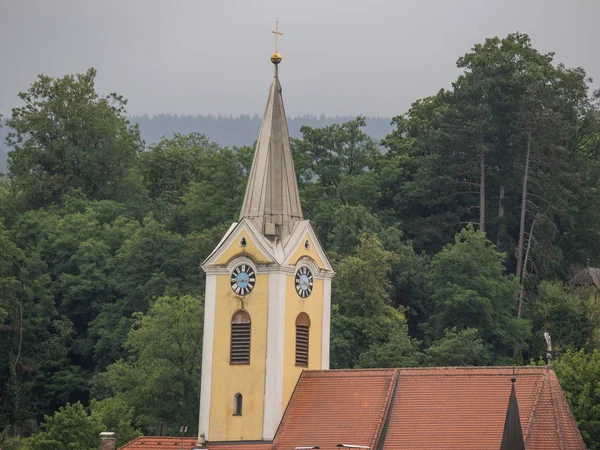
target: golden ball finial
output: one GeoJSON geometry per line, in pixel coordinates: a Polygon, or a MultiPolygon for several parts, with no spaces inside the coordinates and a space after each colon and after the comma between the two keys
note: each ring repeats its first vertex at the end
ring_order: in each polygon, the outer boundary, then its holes
{"type": "Polygon", "coordinates": [[[276,52],[274,52],[271,56],[270,58],[272,63],[276,65],[278,64],[282,61],[282,57],[280,53],[276,52]]]}

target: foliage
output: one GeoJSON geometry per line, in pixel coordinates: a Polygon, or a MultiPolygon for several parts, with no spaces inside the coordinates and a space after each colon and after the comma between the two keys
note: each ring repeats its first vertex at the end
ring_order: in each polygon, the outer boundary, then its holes
{"type": "Polygon", "coordinates": [[[365,118],[359,116],[354,120],[317,129],[306,126],[301,128],[302,140],[295,140],[295,151],[301,155],[297,169],[303,180],[307,181],[316,177],[323,186],[328,187],[339,186],[344,176],[354,176],[361,175],[365,169],[371,165],[378,152],[375,142],[360,129],[366,125],[365,118]]]}
{"type": "Polygon", "coordinates": [[[433,309],[431,317],[426,326],[429,339],[434,340],[443,338],[444,330],[455,327],[459,332],[471,328],[478,330],[484,342],[492,346],[494,353],[494,362],[503,362],[512,352],[513,344],[523,344],[529,335],[529,322],[515,318],[515,304],[517,285],[513,276],[505,274],[504,261],[505,255],[497,251],[494,245],[481,233],[469,226],[456,235],[454,244],[450,244],[432,258],[428,279],[433,309]]]}
{"type": "Polygon", "coordinates": [[[582,348],[596,348],[598,344],[595,334],[598,327],[599,309],[594,300],[594,288],[588,289],[577,289],[565,286],[559,282],[542,281],[539,286],[538,292],[527,307],[526,315],[532,320],[533,328],[539,335],[537,341],[541,347],[537,350],[542,355],[544,350],[542,335],[544,331],[549,332],[552,338],[553,351],[556,355],[571,350],[578,350],[582,348]]]}
{"type": "Polygon", "coordinates": [[[553,366],[559,379],[569,405],[586,444],[590,450],[600,450],[600,388],[597,383],[600,378],[600,350],[596,349],[589,353],[582,349],[578,351],[570,350],[554,361],[553,366]]]}
{"type": "Polygon", "coordinates": [[[391,271],[395,255],[384,250],[376,236],[362,235],[356,255],[344,257],[337,266],[337,273],[332,286],[332,299],[334,306],[332,320],[332,367],[382,367],[409,366],[418,364],[417,345],[408,335],[408,329],[403,310],[391,307],[389,293],[392,286],[388,278],[391,271]]]}
{"type": "Polygon", "coordinates": [[[14,130],[6,140],[13,149],[9,154],[10,175],[23,193],[26,204],[37,207],[59,201],[63,195],[73,189],[80,189],[87,197],[97,199],[118,198],[136,159],[136,153],[140,148],[138,128],[130,126],[125,116],[126,99],[114,93],[102,99],[96,94],[94,84],[97,71],[89,69],[85,74],[69,75],[56,80],[41,74],[27,91],[18,94],[25,106],[14,108],[7,125],[14,130]]]}
{"type": "Polygon", "coordinates": [[[134,408],[127,405],[121,398],[116,397],[113,397],[101,400],[92,399],[90,405],[91,415],[92,419],[96,419],[101,422],[105,431],[111,431],[115,432],[116,440],[116,447],[118,448],[137,438],[141,433],[134,425],[134,408]]]}
{"type": "Polygon", "coordinates": [[[130,357],[119,361],[109,366],[107,372],[96,377],[94,384],[95,393],[100,397],[110,395],[108,399],[123,408],[132,408],[135,412],[136,422],[147,431],[151,431],[158,420],[173,426],[173,432],[180,424],[186,424],[193,430],[196,426],[196,417],[199,406],[199,389],[203,308],[200,298],[187,295],[179,297],[159,297],[151,306],[146,314],[138,313],[134,314],[135,324],[129,333],[125,345],[130,352],[130,357]]]}
{"type": "Polygon", "coordinates": [[[41,430],[32,437],[29,444],[32,450],[65,450],[99,449],[100,445],[99,434],[103,429],[103,425],[99,419],[89,415],[81,403],[78,402],[61,407],[51,416],[45,416],[44,421],[41,425],[41,430]]]}
{"type": "Polygon", "coordinates": [[[484,366],[489,364],[492,358],[492,352],[491,345],[484,342],[480,335],[479,331],[473,328],[469,328],[458,331],[454,328],[445,330],[444,335],[440,340],[434,342],[426,351],[432,365],[437,366],[484,366]]]}
{"type": "MultiPolygon", "coordinates": [[[[592,181],[590,166],[597,158],[597,106],[588,95],[588,81],[584,69],[553,65],[553,53],[541,54],[532,46],[528,35],[514,33],[502,39],[495,37],[475,46],[456,62],[462,72],[449,90],[442,90],[435,95],[415,102],[407,113],[394,118],[395,129],[383,142],[389,150],[380,163],[381,179],[380,207],[392,211],[408,237],[413,240],[417,249],[436,253],[467,222],[477,223],[500,248],[511,256],[536,217],[544,217],[548,226],[537,229],[532,239],[534,244],[526,270],[544,278],[565,275],[563,253],[579,251],[582,241],[556,239],[556,225],[569,234],[585,236],[588,253],[596,255],[598,242],[586,231],[577,230],[570,214],[585,214],[575,205],[592,201],[584,199],[586,190],[579,181],[581,172],[588,174],[592,181]],[[531,148],[528,169],[525,173],[525,158],[531,148]],[[479,223],[483,212],[484,223],[479,223]],[[523,217],[523,199],[526,205],[523,217]]],[[[521,264],[510,258],[508,267],[513,271],[521,264]]],[[[596,180],[585,186],[598,186],[596,180]]]]}

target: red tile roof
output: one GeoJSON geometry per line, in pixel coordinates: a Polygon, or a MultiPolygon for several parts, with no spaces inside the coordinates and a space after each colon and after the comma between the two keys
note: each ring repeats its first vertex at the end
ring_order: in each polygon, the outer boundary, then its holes
{"type": "MultiPolygon", "coordinates": [[[[460,368],[426,368],[378,370],[306,371],[302,375],[274,440],[274,450],[290,450],[297,446],[319,446],[324,450],[334,450],[339,443],[369,446],[375,450],[382,440],[384,450],[442,449],[447,450],[496,450],[500,447],[511,386],[512,367],[464,367],[460,368]]],[[[553,370],[547,373],[545,367],[522,367],[515,370],[517,381],[515,386],[526,450],[546,450],[556,448],[567,450],[586,450],[553,370]]]]}
{"type": "MultiPolygon", "coordinates": [[[[198,440],[196,437],[184,437],[183,439],[179,437],[164,437],[142,436],[120,448],[119,450],[191,450],[195,448],[198,440]]],[[[272,450],[272,444],[268,443],[241,443],[227,443],[211,444],[206,448],[209,450],[272,450]]]]}
{"type": "MultiPolygon", "coordinates": [[[[477,368],[402,369],[395,399],[391,409],[390,423],[385,439],[384,449],[440,449],[473,450],[498,449],[501,441],[511,385],[512,368],[488,367],[477,368]]],[[[544,450],[553,448],[570,449],[586,449],[565,400],[554,372],[547,373],[544,367],[525,367],[514,370],[517,381],[515,386],[526,450],[544,450]],[[562,425],[563,432],[557,434],[555,420],[562,425]]]]}
{"type": "MultiPolygon", "coordinates": [[[[323,450],[337,450],[336,444],[351,444],[386,450],[442,449],[447,450],[498,450],[500,446],[511,387],[512,367],[436,368],[309,371],[303,372],[281,422],[273,443],[209,443],[209,450],[292,450],[299,446],[318,446],[323,450]]],[[[585,446],[565,399],[555,374],[543,367],[520,367],[515,370],[516,382],[515,387],[526,450],[585,450],[585,446]]],[[[126,446],[122,450],[151,450],[180,449],[181,438],[147,438],[139,438],[126,446]]],[[[193,448],[196,439],[185,438],[186,450],[193,448]]]]}
{"type": "Polygon", "coordinates": [[[189,450],[193,448],[197,442],[197,438],[184,437],[183,439],[180,437],[168,437],[162,436],[158,437],[148,436],[142,436],[130,442],[118,450],[180,450],[182,449],[189,450]]]}
{"type": "Polygon", "coordinates": [[[297,446],[318,446],[322,449],[336,448],[337,443],[346,443],[375,447],[383,425],[395,383],[396,370],[343,371],[303,371],[278,430],[274,442],[274,449],[293,449],[297,446]]]}

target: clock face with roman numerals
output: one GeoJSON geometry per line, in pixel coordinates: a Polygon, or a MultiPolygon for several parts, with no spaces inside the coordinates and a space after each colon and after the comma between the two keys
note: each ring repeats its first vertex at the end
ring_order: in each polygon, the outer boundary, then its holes
{"type": "Polygon", "coordinates": [[[302,267],[296,272],[295,283],[295,287],[298,295],[302,298],[307,298],[311,294],[313,287],[313,275],[308,267],[302,267]]]}
{"type": "Polygon", "coordinates": [[[253,269],[247,264],[241,264],[234,269],[231,275],[230,281],[232,290],[237,294],[244,296],[251,292],[254,287],[256,279],[256,275],[253,269]]]}

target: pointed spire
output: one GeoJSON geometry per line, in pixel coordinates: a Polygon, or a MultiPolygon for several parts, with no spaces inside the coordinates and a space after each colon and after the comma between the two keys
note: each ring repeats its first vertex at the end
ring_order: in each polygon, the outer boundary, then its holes
{"type": "MultiPolygon", "coordinates": [[[[288,237],[297,221],[303,218],[284,107],[281,93],[282,89],[278,77],[278,65],[281,61],[281,56],[277,51],[271,56],[271,60],[275,66],[275,74],[270,89],[264,116],[256,147],[252,166],[241,212],[240,219],[244,218],[252,220],[261,232],[270,239],[278,238],[284,240],[288,237]]],[[[276,37],[280,35],[277,27],[276,37]]]]}
{"type": "Polygon", "coordinates": [[[516,379],[513,375],[511,379],[512,385],[507,411],[504,430],[500,450],[525,450],[524,442],[521,425],[517,400],[515,390],[515,385],[516,379]]]}

